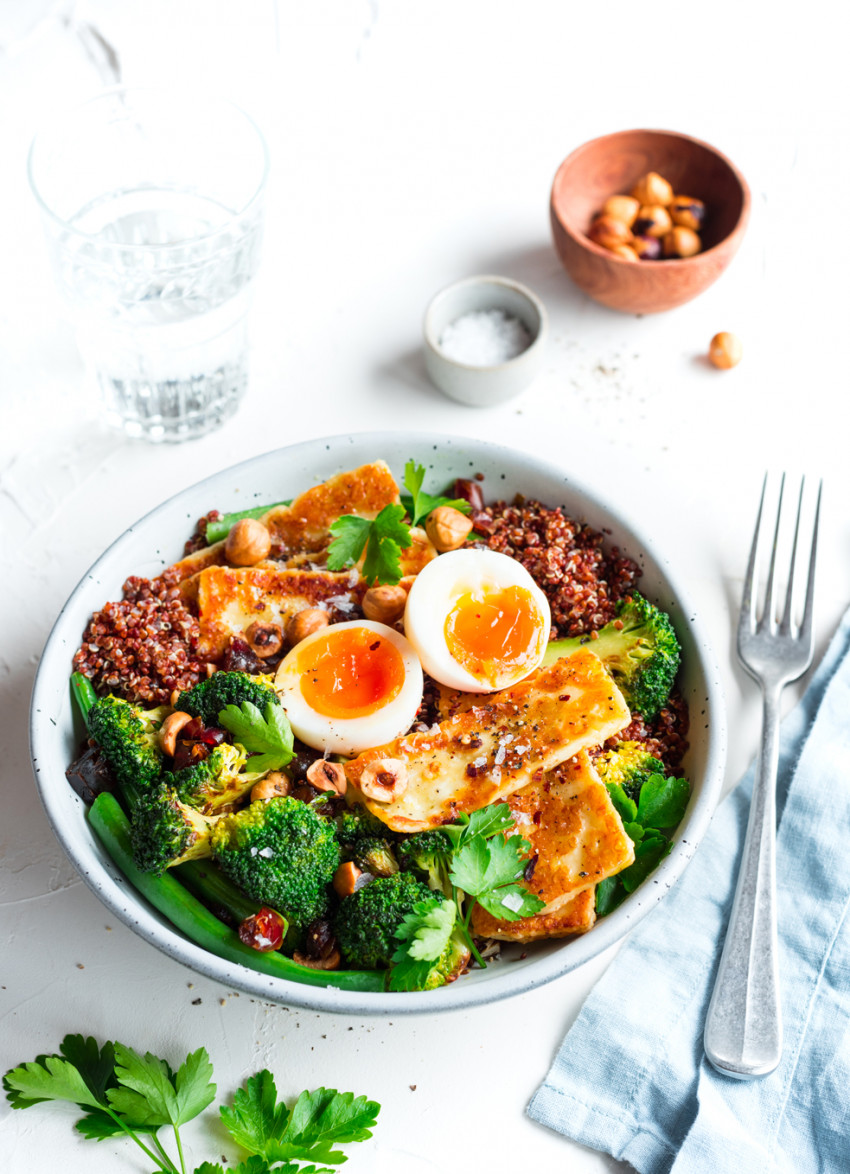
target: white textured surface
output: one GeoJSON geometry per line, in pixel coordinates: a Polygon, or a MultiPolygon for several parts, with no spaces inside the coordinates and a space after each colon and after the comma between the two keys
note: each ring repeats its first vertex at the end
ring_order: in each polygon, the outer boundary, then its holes
{"type": "MultiPolygon", "coordinates": [[[[826,480],[818,638],[821,649],[850,595],[845,349],[847,244],[819,231],[819,210],[849,187],[843,52],[824,0],[809,5],[806,18],[723,3],[645,28],[631,5],[577,6],[552,2],[333,0],[178,5],[164,0],[71,0],[33,4],[15,0],[0,9],[3,266],[0,284],[0,522],[4,560],[0,662],[4,811],[0,827],[0,1069],[54,1047],[65,1032],[80,1030],[181,1056],[203,1042],[213,1055],[222,1094],[267,1063],[287,1094],[321,1083],[363,1091],[384,1102],[378,1141],[351,1151],[350,1172],[455,1170],[477,1163],[486,1144],[489,1169],[506,1172],[534,1162],[588,1174],[622,1168],[530,1123],[522,1114],[570,1020],[610,957],[514,1002],[431,1021],[350,1021],[260,1005],[195,978],[107,917],[61,854],[35,797],[24,739],[32,671],[52,620],[73,584],[108,542],[163,497],[223,465],[293,440],[348,430],[413,427],[497,439],[557,461],[628,508],[674,557],[714,636],[731,706],[730,782],[757,745],[756,691],[732,663],[732,626],[763,468],[823,473],[826,480]],[[110,75],[116,59],[129,82],[179,80],[217,87],[247,107],[266,129],[273,155],[266,253],[256,296],[252,384],[243,410],[227,430],[177,451],[132,444],[101,431],[50,279],[35,209],[26,190],[23,155],[35,124],[56,104],[83,97],[110,75]],[[550,248],[547,191],[557,164],[572,147],[597,133],[637,125],[673,127],[714,142],[741,167],[753,191],[753,217],[741,253],[726,276],[698,301],[665,315],[640,320],[602,310],[573,291],[550,248]],[[495,272],[528,283],[548,305],[552,338],[543,374],[521,398],[489,412],[462,408],[428,387],[419,350],[421,314],[437,288],[474,272],[495,272]],[[711,336],[726,328],[744,338],[745,361],[729,374],[711,371],[701,357],[711,336]]],[[[144,1170],[128,1145],[77,1141],[70,1112],[38,1108],[14,1115],[1,1105],[2,1166],[12,1174],[51,1169],[59,1153],[67,1174],[144,1170]]],[[[218,1135],[213,1149],[193,1145],[197,1159],[229,1151],[218,1135]]]]}

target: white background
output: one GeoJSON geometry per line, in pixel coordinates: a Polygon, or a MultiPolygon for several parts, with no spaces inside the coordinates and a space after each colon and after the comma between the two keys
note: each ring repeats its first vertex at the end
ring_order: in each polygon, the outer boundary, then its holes
{"type": "MultiPolygon", "coordinates": [[[[273,1068],[286,1095],[321,1084],[364,1092],[384,1103],[378,1137],[351,1152],[350,1172],[554,1168],[583,1174],[627,1168],[530,1123],[523,1113],[568,1026],[612,954],[533,994],[474,1012],[391,1023],[320,1016],[254,1002],[192,975],[111,920],[54,842],[34,792],[25,739],[29,689],[41,646],[66,595],[96,555],[138,515],[208,472],[279,445],[319,435],[376,428],[437,430],[504,441],[553,460],[624,507],[673,559],[706,621],[723,671],[730,709],[730,786],[757,745],[756,691],[733,662],[733,624],[761,479],[766,468],[826,478],[817,644],[822,648],[850,596],[847,446],[847,53],[828,4],[673,6],[494,0],[241,0],[64,0],[4,0],[0,10],[0,398],[0,520],[3,560],[0,659],[3,804],[0,820],[0,1070],[54,1047],[69,1030],[116,1038],[178,1059],[203,1043],[212,1055],[222,1096],[263,1065],[273,1068]],[[132,443],[102,429],[52,283],[24,165],[28,141],[43,116],[115,79],[115,61],[126,82],[175,82],[214,88],[238,100],[262,125],[273,155],[264,264],[256,286],[251,384],[243,409],[224,431],[175,450],[132,443]],[[747,176],[754,197],[750,230],[730,271],[695,303],[642,320],[599,308],[571,287],[551,247],[546,203],[553,172],[569,150],[594,135],[635,125],[682,130],[720,146],[747,176]],[[476,272],[495,272],[529,283],[549,307],[551,337],[545,369],[531,389],[502,408],[478,411],[453,404],[427,384],[420,353],[420,323],[427,300],[441,285],[476,272]],[[709,338],[723,328],[742,336],[746,358],[732,373],[715,372],[703,359],[709,338]]],[[[38,1108],[15,1114],[0,1106],[0,1165],[12,1174],[63,1167],[69,1174],[145,1170],[130,1144],[76,1141],[70,1111],[38,1108]]],[[[195,1160],[234,1152],[218,1134],[210,1146],[189,1128],[195,1160]]]]}

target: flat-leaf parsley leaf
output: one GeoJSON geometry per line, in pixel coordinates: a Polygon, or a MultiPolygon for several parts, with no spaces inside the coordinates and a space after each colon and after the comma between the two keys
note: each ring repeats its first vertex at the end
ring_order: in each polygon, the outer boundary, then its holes
{"type": "Polygon", "coordinates": [[[293,734],[282,707],[270,703],[265,710],[265,716],[252,702],[244,701],[240,706],[228,705],[218,715],[219,722],[251,756],[246,764],[249,772],[254,773],[277,770],[286,765],[293,757],[293,734]]]}
{"type": "Polygon", "coordinates": [[[419,465],[413,460],[409,460],[405,466],[404,483],[409,495],[402,495],[401,500],[411,520],[411,525],[416,526],[430,514],[433,510],[442,506],[449,506],[465,514],[470,512],[470,503],[463,499],[451,499],[442,495],[434,496],[422,491],[422,486],[426,472],[425,466],[419,465]]]}
{"type": "Polygon", "coordinates": [[[365,551],[362,575],[367,584],[397,584],[402,576],[400,561],[401,552],[411,545],[410,527],[403,521],[406,511],[403,505],[393,503],[384,507],[373,521],[353,515],[343,515],[329,527],[334,539],[328,549],[327,567],[332,571],[340,571],[357,563],[365,551]]]}

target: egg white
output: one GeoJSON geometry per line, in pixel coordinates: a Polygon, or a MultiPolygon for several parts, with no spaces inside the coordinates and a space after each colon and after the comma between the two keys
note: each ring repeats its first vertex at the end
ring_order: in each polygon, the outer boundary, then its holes
{"type": "Polygon", "coordinates": [[[307,745],[325,752],[350,756],[390,741],[406,732],[412,724],[421,703],[424,685],[422,667],[412,646],[404,636],[394,629],[375,621],[357,620],[333,625],[332,629],[324,628],[303,640],[290,651],[278,667],[275,679],[275,688],[295,735],[307,745]],[[393,645],[401,655],[404,671],[404,681],[396,697],[372,714],[351,718],[336,718],[321,714],[310,706],[302,693],[300,675],[296,665],[300,656],[310,645],[326,636],[329,630],[337,631],[354,628],[366,629],[379,635],[393,645]]]}
{"type": "Polygon", "coordinates": [[[551,620],[548,600],[524,567],[510,556],[495,551],[465,548],[443,554],[425,566],[416,577],[409,593],[404,616],[404,629],[426,672],[446,686],[467,692],[487,693],[506,688],[527,676],[540,663],[547,645],[551,620]],[[455,659],[446,644],[445,620],[460,597],[470,592],[490,593],[510,587],[523,588],[529,592],[539,612],[539,633],[534,655],[525,665],[503,672],[495,684],[477,677],[455,659]]]}

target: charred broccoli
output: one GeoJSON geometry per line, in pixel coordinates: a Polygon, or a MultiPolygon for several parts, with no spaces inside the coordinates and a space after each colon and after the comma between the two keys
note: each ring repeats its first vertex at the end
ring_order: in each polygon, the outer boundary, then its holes
{"type": "Polygon", "coordinates": [[[263,714],[269,704],[280,705],[278,697],[271,685],[245,673],[233,671],[219,671],[191,688],[180,693],[175,709],[201,718],[206,726],[217,726],[220,712],[228,705],[240,706],[244,701],[255,705],[263,714]]]}
{"type": "Polygon", "coordinates": [[[174,789],[181,802],[209,814],[217,812],[227,805],[237,803],[247,795],[257,778],[256,774],[245,773],[246,756],[240,748],[227,743],[222,743],[214,748],[205,759],[172,773],[166,771],[162,780],[174,789]]]}
{"type": "Polygon", "coordinates": [[[130,839],[134,860],[138,868],[145,872],[161,874],[167,869],[183,862],[211,856],[210,835],[219,817],[208,817],[182,802],[173,788],[161,782],[137,801],[132,809],[130,839]]]}
{"type": "Polygon", "coordinates": [[[641,788],[648,778],[654,775],[666,776],[667,772],[663,763],[648,752],[643,744],[635,741],[621,741],[613,748],[597,756],[594,760],[594,765],[603,782],[608,785],[619,785],[631,799],[637,803],[641,788]]]}
{"type": "Polygon", "coordinates": [[[335,818],[337,839],[345,854],[350,858],[357,844],[362,840],[374,837],[388,837],[388,828],[362,804],[356,804],[342,810],[335,818]]]}
{"type": "Polygon", "coordinates": [[[141,793],[152,786],[161,774],[162,754],[157,736],[157,732],[168,710],[164,707],[146,711],[120,698],[110,695],[98,699],[88,712],[89,733],[100,749],[117,782],[123,787],[132,787],[141,793]]]}
{"type": "Polygon", "coordinates": [[[364,969],[389,968],[397,943],[393,935],[405,916],[413,911],[417,903],[432,897],[431,891],[425,884],[406,872],[398,872],[392,876],[379,878],[342,900],[334,921],[334,931],[343,954],[351,966],[364,969]]]}
{"type": "Polygon", "coordinates": [[[215,824],[212,834],[212,853],[221,870],[249,897],[280,912],[291,927],[284,947],[291,949],[298,946],[308,925],[327,911],[330,886],[340,859],[339,847],[333,835],[333,824],[319,815],[310,805],[289,796],[256,802],[235,814],[222,816],[215,824]]]}
{"type": "Polygon", "coordinates": [[[628,706],[637,711],[647,720],[653,720],[668,699],[680,663],[680,647],[669,616],[635,592],[628,600],[619,602],[616,618],[592,635],[550,641],[542,663],[549,664],[585,645],[599,657],[625,696],[628,706]]]}
{"type": "Polygon", "coordinates": [[[432,890],[438,891],[449,897],[453,894],[449,877],[451,845],[447,836],[439,830],[431,830],[417,833],[404,839],[396,848],[396,853],[400,866],[404,870],[411,870],[423,878],[432,890]]]}
{"type": "Polygon", "coordinates": [[[387,877],[399,872],[399,865],[392,847],[387,840],[380,837],[365,837],[357,842],[353,850],[353,860],[361,870],[377,877],[387,877]]]}

